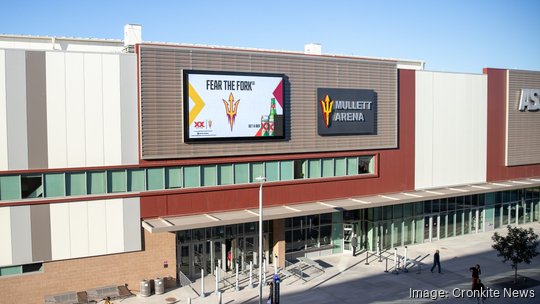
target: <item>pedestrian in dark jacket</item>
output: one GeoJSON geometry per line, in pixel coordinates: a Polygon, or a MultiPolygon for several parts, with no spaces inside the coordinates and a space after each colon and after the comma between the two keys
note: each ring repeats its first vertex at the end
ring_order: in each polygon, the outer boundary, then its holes
{"type": "Polygon", "coordinates": [[[351,241],[352,251],[352,253],[353,257],[354,257],[356,253],[356,249],[358,245],[358,243],[356,235],[353,234],[351,241]]]}
{"type": "Polygon", "coordinates": [[[436,251],[434,255],[433,265],[431,269],[432,274],[436,266],[438,269],[438,273],[441,273],[441,269],[440,260],[439,250],[436,250],[436,251]]]}

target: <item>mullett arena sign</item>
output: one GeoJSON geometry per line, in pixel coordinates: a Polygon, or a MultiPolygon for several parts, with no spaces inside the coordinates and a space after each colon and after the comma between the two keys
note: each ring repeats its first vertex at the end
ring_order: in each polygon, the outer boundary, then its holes
{"type": "Polygon", "coordinates": [[[374,135],[377,133],[376,126],[376,111],[377,107],[376,94],[373,90],[358,89],[317,88],[318,134],[323,136],[332,135],[374,135]]]}

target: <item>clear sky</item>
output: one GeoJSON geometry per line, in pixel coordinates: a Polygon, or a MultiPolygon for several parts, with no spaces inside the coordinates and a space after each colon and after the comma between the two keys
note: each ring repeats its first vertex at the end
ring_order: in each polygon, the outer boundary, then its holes
{"type": "Polygon", "coordinates": [[[129,23],[141,24],[143,41],[151,41],[218,45],[299,51],[303,51],[304,44],[313,42],[322,43],[322,53],[425,60],[427,70],[481,73],[484,67],[523,69],[540,71],[540,0],[445,0],[360,1],[332,0],[274,0],[270,1],[244,0],[213,1],[209,0],[143,1],[89,0],[53,1],[0,0],[0,33],[48,36],[123,39],[123,25],[129,23]]]}

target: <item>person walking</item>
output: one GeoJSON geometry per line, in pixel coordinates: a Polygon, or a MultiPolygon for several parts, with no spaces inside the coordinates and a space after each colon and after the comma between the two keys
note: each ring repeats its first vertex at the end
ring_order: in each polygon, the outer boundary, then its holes
{"type": "Polygon", "coordinates": [[[353,257],[354,257],[356,253],[356,249],[358,245],[358,243],[356,235],[353,234],[352,236],[351,243],[352,249],[352,253],[353,257]]]}
{"type": "Polygon", "coordinates": [[[441,273],[440,257],[439,250],[436,250],[435,254],[434,255],[433,265],[431,269],[432,274],[436,266],[438,267],[438,273],[441,273]]]}
{"type": "Polygon", "coordinates": [[[478,264],[474,265],[476,266],[470,267],[469,271],[470,270],[472,278],[472,284],[471,289],[474,290],[476,289],[478,284],[480,283],[480,279],[479,276],[481,273],[480,265],[478,264]]]}

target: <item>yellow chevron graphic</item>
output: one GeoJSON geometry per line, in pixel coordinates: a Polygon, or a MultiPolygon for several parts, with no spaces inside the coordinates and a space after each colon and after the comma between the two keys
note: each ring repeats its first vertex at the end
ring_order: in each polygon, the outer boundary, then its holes
{"type": "Polygon", "coordinates": [[[205,105],[204,101],[201,98],[194,88],[193,88],[191,84],[189,84],[189,97],[193,100],[195,105],[191,110],[189,113],[189,124],[191,125],[195,119],[199,114],[202,110],[205,105]]]}

